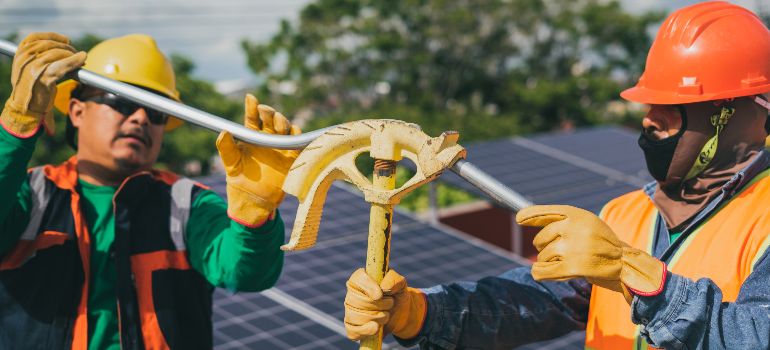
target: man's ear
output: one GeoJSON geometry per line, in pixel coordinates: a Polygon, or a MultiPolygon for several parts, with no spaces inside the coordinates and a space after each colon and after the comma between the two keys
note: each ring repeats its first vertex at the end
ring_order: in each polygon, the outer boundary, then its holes
{"type": "Polygon", "coordinates": [[[77,128],[81,125],[83,118],[85,112],[86,104],[78,99],[72,98],[69,103],[68,115],[74,127],[77,128]]]}

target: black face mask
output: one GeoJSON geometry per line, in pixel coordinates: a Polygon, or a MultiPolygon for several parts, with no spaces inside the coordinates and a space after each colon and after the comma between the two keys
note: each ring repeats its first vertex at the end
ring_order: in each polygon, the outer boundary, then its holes
{"type": "Polygon", "coordinates": [[[654,179],[658,181],[664,181],[668,173],[676,149],[680,139],[687,127],[687,120],[685,110],[682,106],[678,106],[682,122],[681,130],[675,135],[659,140],[653,138],[642,130],[638,141],[639,147],[643,150],[648,170],[654,179]]]}

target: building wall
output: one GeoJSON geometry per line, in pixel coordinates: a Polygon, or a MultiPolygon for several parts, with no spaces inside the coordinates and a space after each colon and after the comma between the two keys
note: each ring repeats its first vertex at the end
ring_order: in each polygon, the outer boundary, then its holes
{"type": "Polygon", "coordinates": [[[476,208],[440,214],[439,220],[444,224],[494,245],[532,260],[536,257],[537,251],[531,243],[538,229],[519,226],[515,224],[515,214],[506,209],[490,206],[482,208],[476,208]],[[521,234],[518,243],[522,246],[517,249],[516,234],[521,234]]]}

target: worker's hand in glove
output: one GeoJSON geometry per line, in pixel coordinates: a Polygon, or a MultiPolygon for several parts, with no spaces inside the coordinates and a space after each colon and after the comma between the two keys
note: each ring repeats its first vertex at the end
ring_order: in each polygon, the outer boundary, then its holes
{"type": "Polygon", "coordinates": [[[68,37],[54,33],[33,33],[26,37],[19,45],[13,60],[11,71],[11,79],[12,91],[0,116],[0,122],[6,130],[18,137],[26,138],[35,134],[42,122],[50,135],[54,133],[54,124],[52,110],[54,98],[56,94],[56,82],[66,74],[82,66],[86,58],[86,52],[78,52],[71,46],[68,37]]]}
{"type": "Polygon", "coordinates": [[[385,334],[392,333],[399,338],[406,339],[415,337],[420,331],[427,312],[427,304],[424,293],[417,289],[408,287],[405,278],[392,269],[388,271],[379,285],[367,275],[364,269],[358,269],[351,276],[347,282],[347,293],[344,304],[345,308],[344,322],[348,337],[353,340],[358,340],[376,334],[380,325],[384,325],[385,334]]]}
{"type": "Polygon", "coordinates": [[[666,267],[664,263],[643,251],[629,246],[620,240],[607,224],[591,212],[571,206],[561,205],[541,205],[526,208],[517,213],[516,220],[520,225],[529,226],[544,227],[535,237],[533,242],[539,253],[531,271],[535,280],[564,280],[583,277],[592,284],[622,293],[630,304],[634,294],[644,296],[656,295],[662,291],[666,274],[666,267]]]}
{"type": "MultiPolygon", "coordinates": [[[[299,154],[298,150],[281,150],[251,145],[244,142],[235,140],[229,132],[223,131],[218,137],[216,144],[226,172],[228,211],[230,218],[248,227],[256,227],[262,225],[273,213],[284,197],[282,186],[285,178],[292,164],[299,154]]],[[[298,135],[302,131],[296,126],[291,124],[285,116],[266,105],[260,105],[256,97],[248,93],[245,99],[245,126],[250,129],[272,134],[289,135],[298,135]]]]}

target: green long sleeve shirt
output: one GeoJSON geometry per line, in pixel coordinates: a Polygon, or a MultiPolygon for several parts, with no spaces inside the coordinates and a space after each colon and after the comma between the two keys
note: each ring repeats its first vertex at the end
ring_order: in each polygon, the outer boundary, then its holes
{"type": "MultiPolygon", "coordinates": [[[[226,204],[214,191],[204,190],[194,199],[185,234],[188,258],[192,267],[201,274],[213,285],[235,291],[258,291],[272,287],[281,273],[283,262],[283,252],[279,249],[284,237],[284,225],[279,215],[257,228],[249,228],[229,219],[226,213],[226,204]]],[[[116,269],[110,254],[115,234],[112,201],[116,187],[94,185],[80,180],[81,208],[91,234],[90,287],[88,300],[89,349],[120,349],[117,314],[116,281],[116,269]]],[[[7,198],[0,198],[0,257],[14,247],[29,220],[31,190],[26,180],[26,168],[35,146],[36,136],[26,139],[20,139],[0,129],[0,193],[7,198]]]]}

